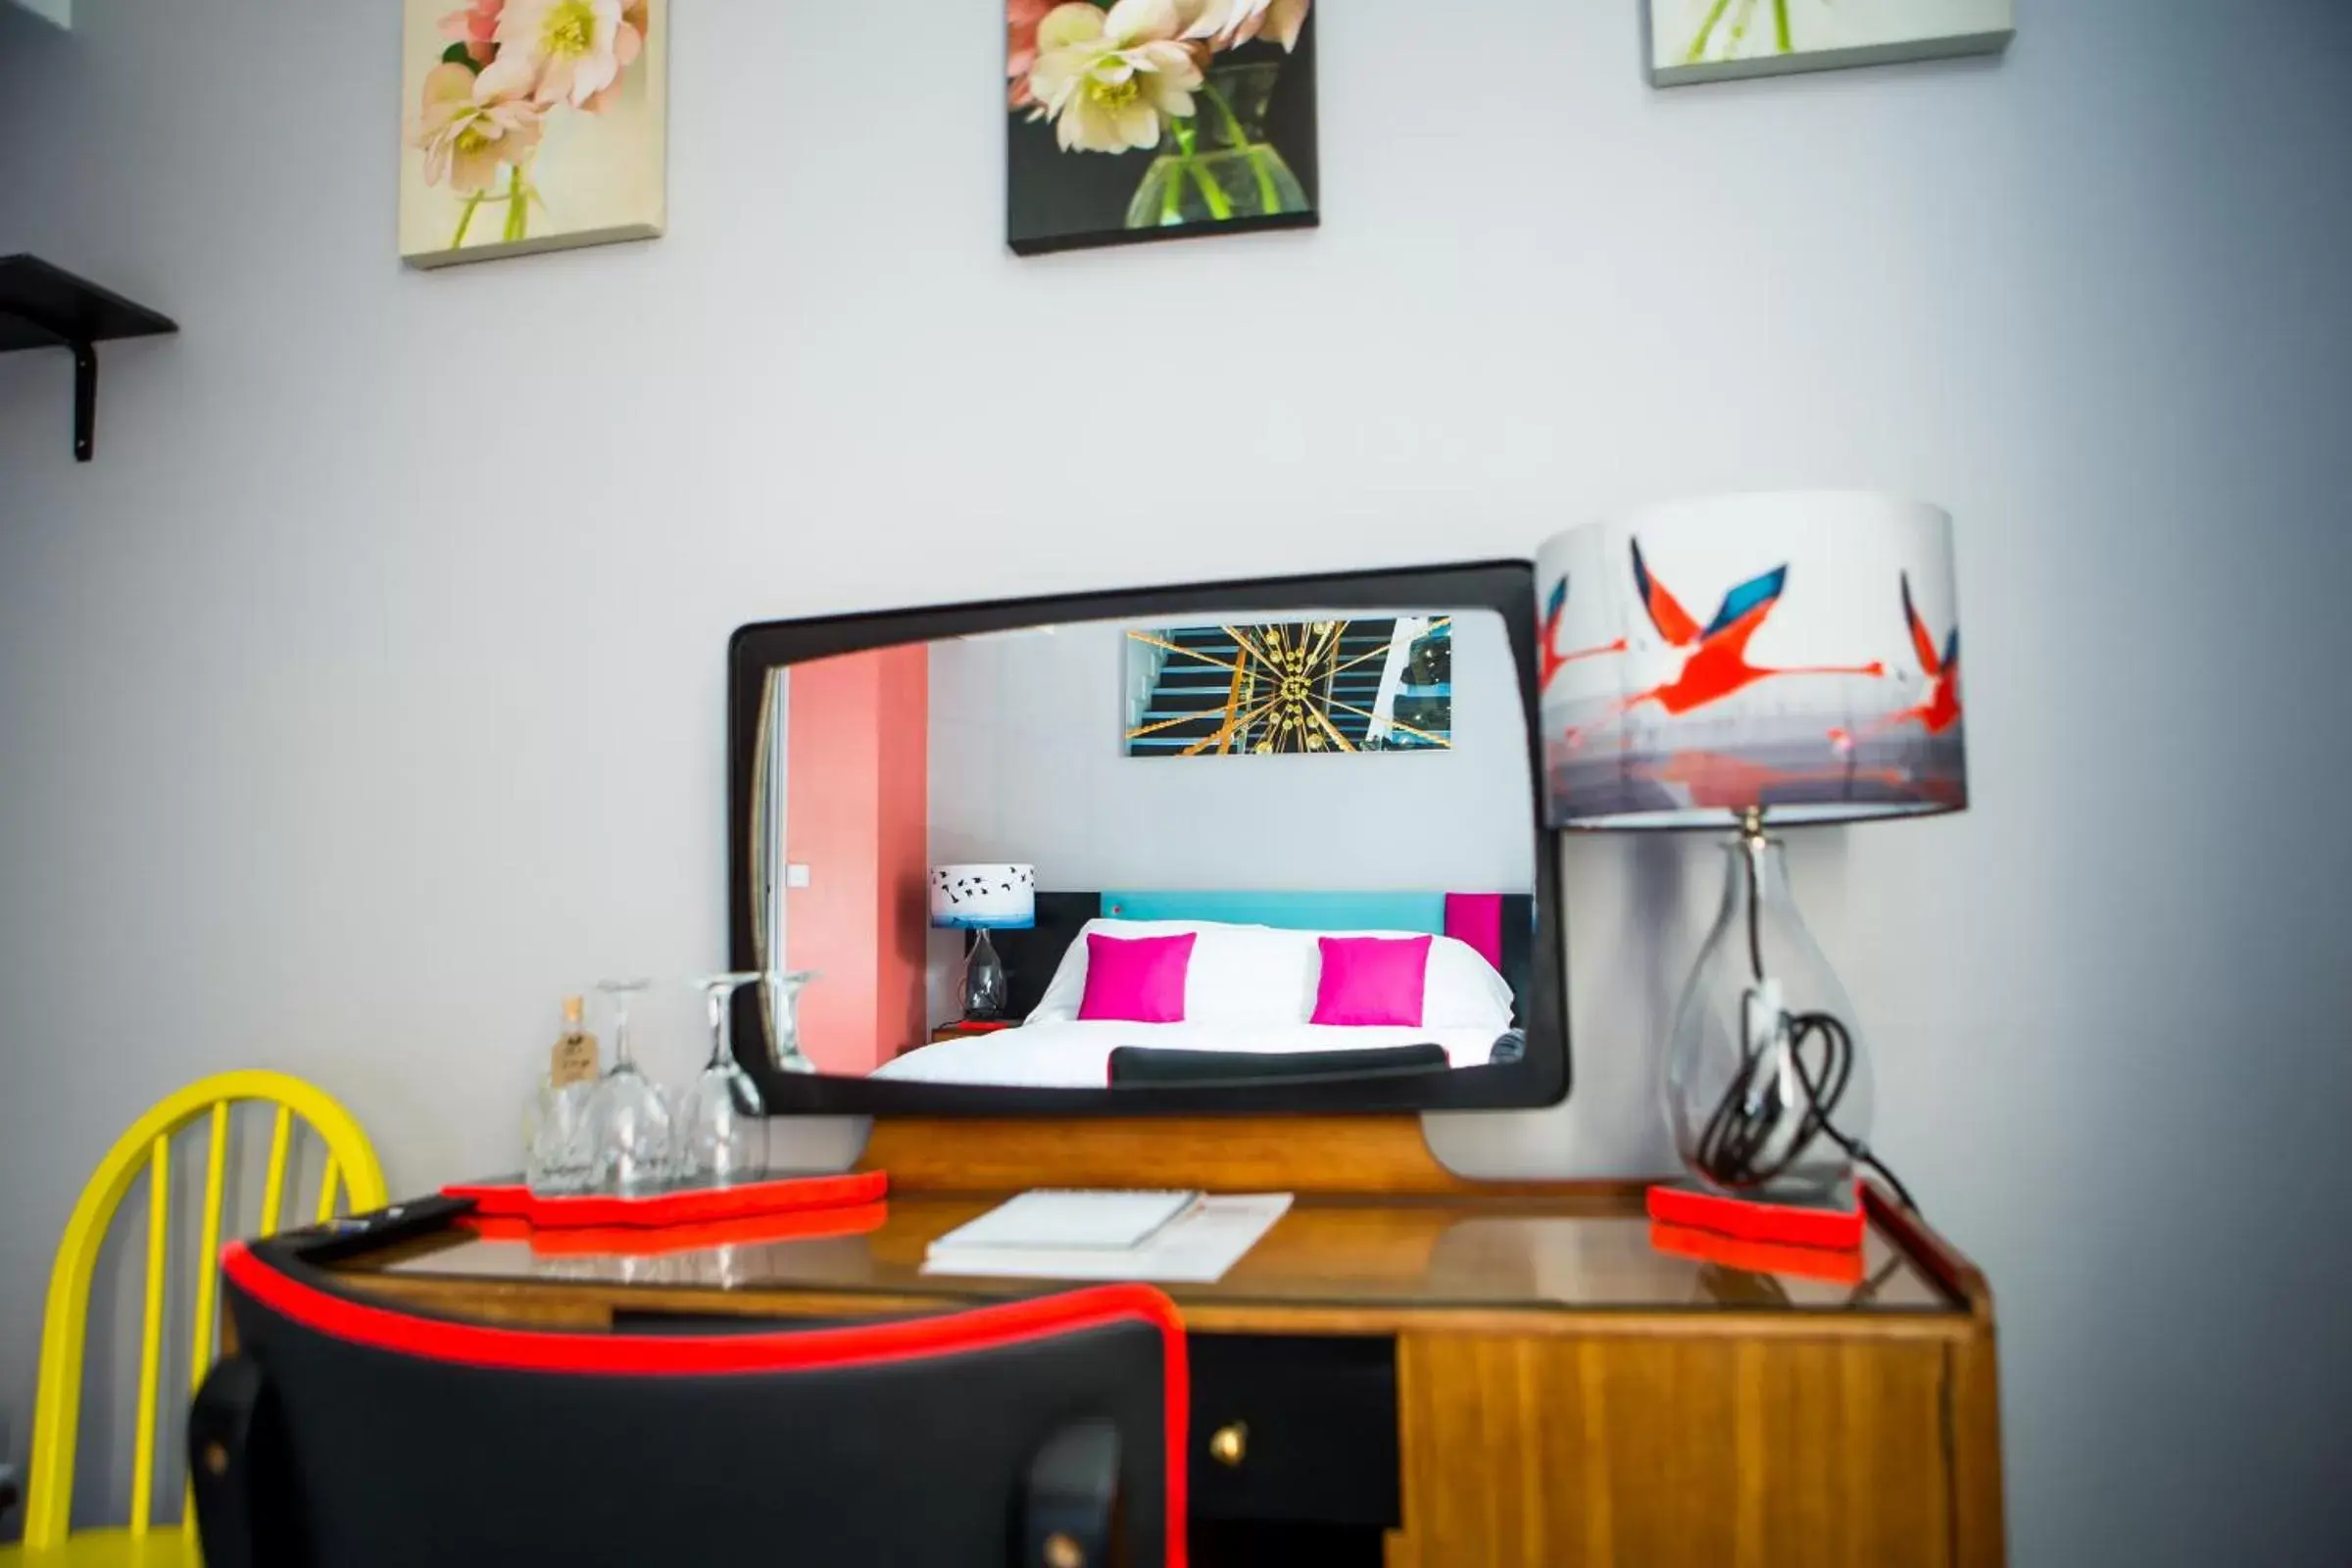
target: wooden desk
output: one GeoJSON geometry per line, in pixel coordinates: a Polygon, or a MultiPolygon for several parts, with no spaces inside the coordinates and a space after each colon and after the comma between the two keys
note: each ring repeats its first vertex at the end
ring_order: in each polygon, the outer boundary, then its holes
{"type": "MultiPolygon", "coordinates": [[[[1348,1494],[1385,1498],[1369,1550],[1391,1568],[1747,1565],[1991,1568],[2003,1559],[1992,1310],[1982,1277],[1933,1234],[1872,1194],[1873,1227],[1855,1279],[1663,1251],[1631,1185],[1389,1197],[1308,1194],[1221,1283],[1169,1287],[1196,1338],[1195,1471],[1222,1481],[1242,1513],[1283,1513],[1280,1492],[1250,1491],[1250,1465],[1276,1470],[1303,1444],[1389,1468],[1348,1494]],[[1271,1401],[1234,1477],[1217,1477],[1206,1443],[1234,1423],[1216,1400],[1271,1401]],[[1206,1374],[1230,1353],[1249,1376],[1214,1388],[1206,1374]]],[[[868,1234],[654,1256],[558,1255],[455,1230],[349,1265],[366,1292],[488,1320],[627,1331],[663,1318],[848,1316],[953,1306],[1055,1288],[1039,1282],[924,1277],[925,1243],[1001,1200],[1006,1193],[920,1190],[893,1195],[886,1222],[868,1234]]]]}

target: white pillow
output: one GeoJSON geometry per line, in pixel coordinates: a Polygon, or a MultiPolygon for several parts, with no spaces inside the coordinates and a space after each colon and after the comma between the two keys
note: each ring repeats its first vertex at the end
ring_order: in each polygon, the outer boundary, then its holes
{"type": "Polygon", "coordinates": [[[1089,934],[1124,940],[1193,933],[1197,937],[1187,972],[1186,1022],[1220,1024],[1295,1024],[1304,1022],[1311,1012],[1317,953],[1312,934],[1210,921],[1090,919],[1072,940],[1029,1022],[1076,1020],[1085,996],[1089,934]]]}
{"type": "MultiPolygon", "coordinates": [[[[1491,1029],[1498,1034],[1511,1028],[1515,997],[1509,984],[1477,951],[1458,939],[1434,935],[1425,971],[1423,1029],[1491,1029]]],[[[1424,933],[1383,930],[1313,933],[1317,936],[1409,940],[1424,933]]],[[[1310,980],[1307,1005],[1310,1018],[1320,983],[1320,949],[1310,948],[1310,980]]]]}

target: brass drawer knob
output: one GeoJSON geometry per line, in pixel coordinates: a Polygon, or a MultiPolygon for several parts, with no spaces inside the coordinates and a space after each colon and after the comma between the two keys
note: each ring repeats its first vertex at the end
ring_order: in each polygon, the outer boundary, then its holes
{"type": "Polygon", "coordinates": [[[1248,1429],[1246,1423],[1237,1421],[1222,1427],[1212,1434],[1209,1443],[1209,1454],[1217,1462],[1230,1468],[1239,1468],[1247,1456],[1248,1429]]]}
{"type": "Polygon", "coordinates": [[[1048,1536],[1044,1544],[1043,1556],[1045,1568],[1086,1568],[1086,1557],[1083,1549],[1074,1538],[1061,1532],[1048,1536]]]}

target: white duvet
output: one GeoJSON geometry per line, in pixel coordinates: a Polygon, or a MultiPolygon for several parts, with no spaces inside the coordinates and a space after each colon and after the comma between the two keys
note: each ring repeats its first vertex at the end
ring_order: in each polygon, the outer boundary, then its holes
{"type": "Polygon", "coordinates": [[[1487,1065],[1498,1033],[1493,1028],[1341,1027],[1306,1024],[1240,1024],[1194,1022],[1158,1024],[1040,1019],[1015,1028],[925,1046],[902,1055],[870,1075],[882,1080],[1102,1089],[1107,1086],[1109,1053],[1121,1046],[1270,1054],[1380,1048],[1434,1043],[1444,1047],[1453,1068],[1487,1065]]]}

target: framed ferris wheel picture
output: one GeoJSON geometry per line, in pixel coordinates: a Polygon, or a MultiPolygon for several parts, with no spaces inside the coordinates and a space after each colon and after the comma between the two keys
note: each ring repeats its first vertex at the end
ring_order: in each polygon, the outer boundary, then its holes
{"type": "Polygon", "coordinates": [[[1212,623],[1129,630],[1126,636],[1126,755],[1137,759],[1446,752],[1454,747],[1452,615],[1428,613],[1249,624],[1212,623]]]}

